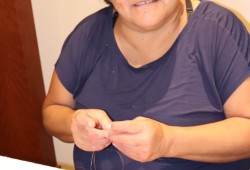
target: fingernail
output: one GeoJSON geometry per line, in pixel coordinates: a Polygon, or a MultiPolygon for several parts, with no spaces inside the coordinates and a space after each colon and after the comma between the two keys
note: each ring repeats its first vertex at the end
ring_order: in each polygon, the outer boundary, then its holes
{"type": "Polygon", "coordinates": [[[106,125],[106,129],[109,130],[111,129],[111,124],[110,123],[106,125]]]}
{"type": "Polygon", "coordinates": [[[95,126],[93,121],[89,121],[88,123],[89,127],[93,127],[92,128],[95,126]]]}

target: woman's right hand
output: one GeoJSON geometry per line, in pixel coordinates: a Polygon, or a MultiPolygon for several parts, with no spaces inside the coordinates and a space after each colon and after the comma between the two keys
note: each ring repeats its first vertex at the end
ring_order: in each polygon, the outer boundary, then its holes
{"type": "Polygon", "coordinates": [[[110,124],[111,123],[111,119],[110,119],[105,111],[97,109],[82,109],[75,111],[75,112],[72,118],[71,129],[74,141],[75,144],[81,149],[87,151],[97,151],[102,150],[112,143],[111,142],[106,136],[107,132],[107,128],[110,124]]]}

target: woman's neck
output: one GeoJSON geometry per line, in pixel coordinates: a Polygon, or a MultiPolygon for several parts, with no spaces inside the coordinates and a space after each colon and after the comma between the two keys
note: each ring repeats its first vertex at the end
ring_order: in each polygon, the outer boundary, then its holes
{"type": "Polygon", "coordinates": [[[158,59],[166,53],[170,48],[173,44],[180,33],[186,24],[187,20],[187,16],[185,8],[185,3],[181,3],[175,13],[168,17],[169,19],[162,26],[157,29],[149,30],[140,30],[129,27],[125,24],[120,21],[118,16],[117,23],[115,24],[114,31],[115,37],[119,48],[130,65],[134,67],[140,67],[158,59]]]}

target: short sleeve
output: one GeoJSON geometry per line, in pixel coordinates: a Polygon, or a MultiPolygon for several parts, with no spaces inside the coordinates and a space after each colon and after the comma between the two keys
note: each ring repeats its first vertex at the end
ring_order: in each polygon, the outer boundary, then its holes
{"type": "Polygon", "coordinates": [[[55,69],[60,80],[63,85],[69,92],[73,94],[75,87],[77,79],[77,71],[76,66],[77,60],[77,56],[79,56],[80,50],[81,49],[76,49],[77,41],[75,38],[76,36],[73,34],[75,33],[71,33],[65,41],[63,46],[59,57],[55,65],[55,69]]]}
{"type": "Polygon", "coordinates": [[[94,68],[97,62],[100,55],[105,47],[107,36],[107,30],[109,27],[112,28],[112,20],[108,20],[109,18],[112,19],[112,7],[107,7],[102,9],[83,19],[75,28],[70,34],[65,41],[63,46],[59,57],[55,65],[55,69],[61,82],[66,89],[75,97],[84,84],[89,75],[94,68]]]}
{"type": "Polygon", "coordinates": [[[215,68],[214,72],[215,80],[219,94],[221,98],[222,103],[224,104],[228,98],[245,79],[250,76],[250,38],[249,34],[242,23],[233,13],[227,12],[224,18],[219,19],[219,25],[217,31],[216,44],[217,42],[217,53],[215,61],[215,68]]]}
{"type": "Polygon", "coordinates": [[[55,65],[56,71],[61,82],[64,86],[70,93],[74,94],[79,83],[82,83],[83,79],[88,75],[88,71],[91,65],[90,63],[93,58],[89,57],[89,50],[94,48],[91,45],[96,44],[94,38],[95,34],[95,30],[98,26],[95,25],[96,21],[96,15],[91,15],[80,22],[76,27],[69,35],[65,41],[63,46],[59,57],[55,65]]]}

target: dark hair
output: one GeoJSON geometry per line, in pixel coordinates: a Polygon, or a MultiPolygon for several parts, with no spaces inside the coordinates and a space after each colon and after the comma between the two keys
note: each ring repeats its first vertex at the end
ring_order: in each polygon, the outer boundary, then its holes
{"type": "Polygon", "coordinates": [[[111,0],[104,0],[104,2],[110,5],[113,4],[109,1],[111,0]]]}

